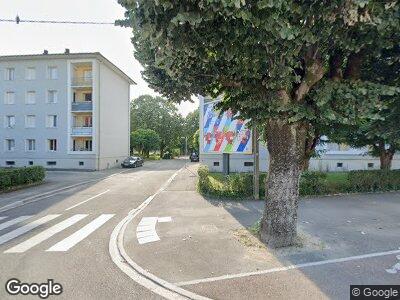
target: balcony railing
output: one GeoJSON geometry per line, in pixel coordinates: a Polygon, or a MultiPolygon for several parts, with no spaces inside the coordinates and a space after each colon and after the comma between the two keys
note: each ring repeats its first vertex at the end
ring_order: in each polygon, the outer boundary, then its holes
{"type": "Polygon", "coordinates": [[[92,86],[93,80],[93,78],[91,77],[73,77],[71,82],[72,86],[84,87],[88,87],[92,86]]]}
{"type": "Polygon", "coordinates": [[[92,134],[92,127],[73,127],[72,130],[71,134],[74,136],[91,136],[92,134]]]}
{"type": "Polygon", "coordinates": [[[86,102],[72,102],[72,104],[71,111],[91,111],[92,109],[92,102],[88,101],[84,101],[86,102]]]}
{"type": "Polygon", "coordinates": [[[74,148],[73,147],[71,151],[76,152],[89,152],[93,150],[90,148],[80,147],[78,146],[74,148]]]}

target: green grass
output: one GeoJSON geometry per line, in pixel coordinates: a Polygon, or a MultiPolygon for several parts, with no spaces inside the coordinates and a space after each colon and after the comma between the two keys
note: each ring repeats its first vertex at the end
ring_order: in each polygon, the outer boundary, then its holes
{"type": "Polygon", "coordinates": [[[340,183],[344,184],[348,183],[348,172],[330,172],[332,173],[327,173],[327,181],[330,183],[336,183],[336,184],[340,183]]]}

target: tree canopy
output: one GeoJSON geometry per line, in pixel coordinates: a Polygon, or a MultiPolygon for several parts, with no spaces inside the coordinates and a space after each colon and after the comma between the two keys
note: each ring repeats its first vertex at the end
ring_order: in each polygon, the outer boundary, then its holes
{"type": "Polygon", "coordinates": [[[151,129],[147,129],[139,128],[131,133],[131,147],[135,148],[137,150],[142,154],[148,157],[150,151],[158,150],[159,149],[160,139],[159,135],[153,130],[151,129]]]}
{"type": "Polygon", "coordinates": [[[177,108],[175,105],[160,97],[153,97],[149,95],[143,95],[133,100],[131,104],[131,131],[135,131],[140,128],[145,129],[152,129],[159,135],[160,139],[159,149],[161,150],[161,156],[166,148],[172,148],[179,145],[183,130],[183,125],[184,121],[182,117],[178,112],[177,108]]]}
{"type": "Polygon", "coordinates": [[[193,94],[214,95],[223,95],[222,108],[240,112],[242,116],[264,126],[270,158],[269,175],[266,191],[267,202],[261,224],[261,239],[271,246],[277,247],[293,244],[296,237],[296,231],[299,176],[308,150],[314,143],[320,128],[327,124],[345,122],[351,124],[359,117],[358,110],[369,111],[382,96],[394,94],[394,88],[381,83],[360,80],[360,67],[366,54],[373,56],[385,48],[390,48],[399,42],[400,27],[399,2],[374,0],[219,0],[180,1],[136,0],[118,0],[126,9],[126,19],[119,24],[132,27],[135,56],[144,67],[143,76],[153,89],[169,99],[178,102],[189,99],[193,94]]]}

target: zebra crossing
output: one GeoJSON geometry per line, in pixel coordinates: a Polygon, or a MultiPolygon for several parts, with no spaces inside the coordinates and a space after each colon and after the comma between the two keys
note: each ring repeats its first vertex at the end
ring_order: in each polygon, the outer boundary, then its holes
{"type": "MultiPolygon", "coordinates": [[[[83,224],[83,220],[89,220],[89,214],[75,214],[59,222],[12,247],[4,251],[5,254],[16,253],[23,253],[38,245],[56,235],[66,229],[76,224],[82,224],[82,227],[72,234],[61,240],[46,250],[46,252],[65,252],[72,248],[82,241],[102,226],[112,218],[115,214],[102,214],[94,219],[83,224]]],[[[20,216],[10,219],[5,216],[0,217],[0,246],[21,236],[28,233],[41,226],[57,219],[58,220],[62,219],[62,214],[50,214],[31,221],[29,219],[35,219],[33,215],[20,216]],[[12,230],[3,234],[3,231],[8,228],[12,230]],[[25,220],[30,223],[24,224],[25,220]],[[15,229],[12,228],[18,226],[20,226],[15,229]]]]}

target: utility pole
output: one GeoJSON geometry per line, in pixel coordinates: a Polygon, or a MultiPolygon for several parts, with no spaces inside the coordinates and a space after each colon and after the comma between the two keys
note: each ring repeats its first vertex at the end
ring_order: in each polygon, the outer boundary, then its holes
{"type": "Polygon", "coordinates": [[[185,137],[185,156],[189,155],[188,154],[188,139],[189,138],[185,137]]]}
{"type": "Polygon", "coordinates": [[[253,132],[253,151],[254,155],[253,156],[254,160],[253,165],[254,169],[253,174],[253,195],[255,200],[259,200],[259,194],[260,190],[259,181],[259,177],[260,173],[259,168],[259,149],[258,132],[256,127],[254,127],[253,132]]]}

